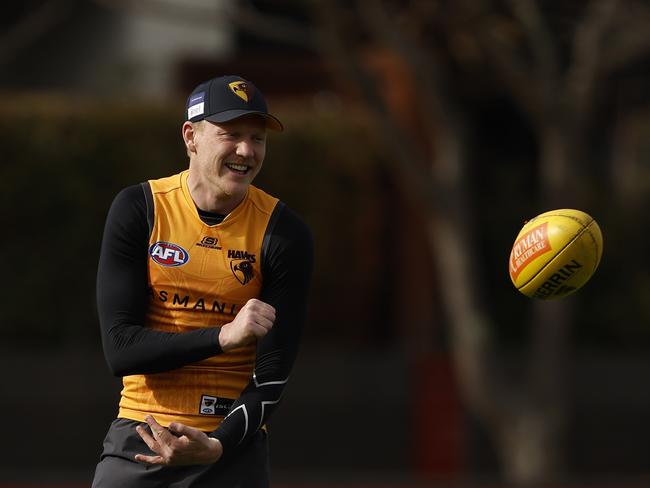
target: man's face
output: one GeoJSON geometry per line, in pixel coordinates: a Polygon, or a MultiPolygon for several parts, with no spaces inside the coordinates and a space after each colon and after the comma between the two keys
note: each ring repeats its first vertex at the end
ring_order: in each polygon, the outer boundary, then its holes
{"type": "Polygon", "coordinates": [[[264,119],[255,115],[247,115],[228,122],[216,123],[205,121],[196,127],[194,139],[196,150],[196,154],[191,163],[203,183],[213,188],[222,197],[243,198],[249,186],[260,170],[265,156],[266,148],[266,127],[264,119]]]}

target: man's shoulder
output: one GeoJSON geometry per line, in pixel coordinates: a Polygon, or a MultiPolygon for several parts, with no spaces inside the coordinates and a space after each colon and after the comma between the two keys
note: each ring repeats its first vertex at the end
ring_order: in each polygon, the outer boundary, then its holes
{"type": "Polygon", "coordinates": [[[142,184],[135,184],[126,187],[117,193],[113,201],[113,207],[140,207],[144,203],[145,197],[142,186],[142,184]]]}
{"type": "Polygon", "coordinates": [[[272,220],[280,220],[293,227],[308,231],[307,225],[301,216],[284,202],[255,186],[251,185],[249,188],[249,197],[257,207],[269,214],[273,214],[272,220]]]}
{"type": "Polygon", "coordinates": [[[142,184],[136,184],[123,188],[114,198],[109,211],[106,222],[106,228],[114,230],[116,234],[124,234],[126,231],[130,236],[133,231],[141,228],[146,229],[146,219],[147,207],[145,195],[142,184]]]}
{"type": "Polygon", "coordinates": [[[250,185],[248,191],[248,197],[255,207],[262,212],[270,215],[274,210],[279,203],[279,199],[267,193],[256,186],[250,185]]]}
{"type": "Polygon", "coordinates": [[[309,226],[303,217],[296,211],[283,202],[277,202],[275,224],[273,227],[273,234],[288,237],[294,242],[308,243],[314,240],[309,226]]]}
{"type": "Polygon", "coordinates": [[[151,179],[147,181],[153,193],[166,193],[178,189],[182,189],[182,177],[185,172],[181,172],[173,175],[160,178],[156,179],[151,179]]]}

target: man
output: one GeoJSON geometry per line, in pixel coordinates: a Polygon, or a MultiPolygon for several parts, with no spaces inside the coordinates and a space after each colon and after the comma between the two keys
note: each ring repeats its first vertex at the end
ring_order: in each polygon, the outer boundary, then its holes
{"type": "Polygon", "coordinates": [[[124,379],[118,417],[110,426],[92,487],[268,487],[267,419],[279,402],[297,352],[299,336],[304,321],[313,256],[311,234],[300,218],[282,203],[250,184],[261,169],[266,149],[266,129],[283,130],[281,122],[268,112],[262,94],[249,82],[237,76],[224,76],[202,83],[190,94],[182,135],[190,160],[187,172],[129,187],[118,193],[108,214],[103,239],[97,279],[98,307],[104,352],[111,371],[124,379]]]}

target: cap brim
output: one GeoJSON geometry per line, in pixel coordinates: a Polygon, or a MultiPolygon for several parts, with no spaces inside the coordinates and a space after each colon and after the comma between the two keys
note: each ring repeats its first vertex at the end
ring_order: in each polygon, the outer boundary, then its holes
{"type": "Polygon", "coordinates": [[[227,122],[246,115],[251,114],[262,116],[266,121],[267,128],[278,131],[283,131],[284,128],[281,122],[274,116],[265,112],[249,110],[229,110],[205,117],[205,120],[218,123],[223,122],[227,122]]]}

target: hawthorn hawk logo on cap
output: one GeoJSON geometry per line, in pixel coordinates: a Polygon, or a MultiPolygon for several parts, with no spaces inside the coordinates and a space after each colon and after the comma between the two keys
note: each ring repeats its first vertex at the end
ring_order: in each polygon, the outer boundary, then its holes
{"type": "Polygon", "coordinates": [[[253,87],[246,82],[247,81],[236,81],[229,83],[229,87],[235,95],[239,96],[243,100],[248,103],[253,95],[253,87]]]}

